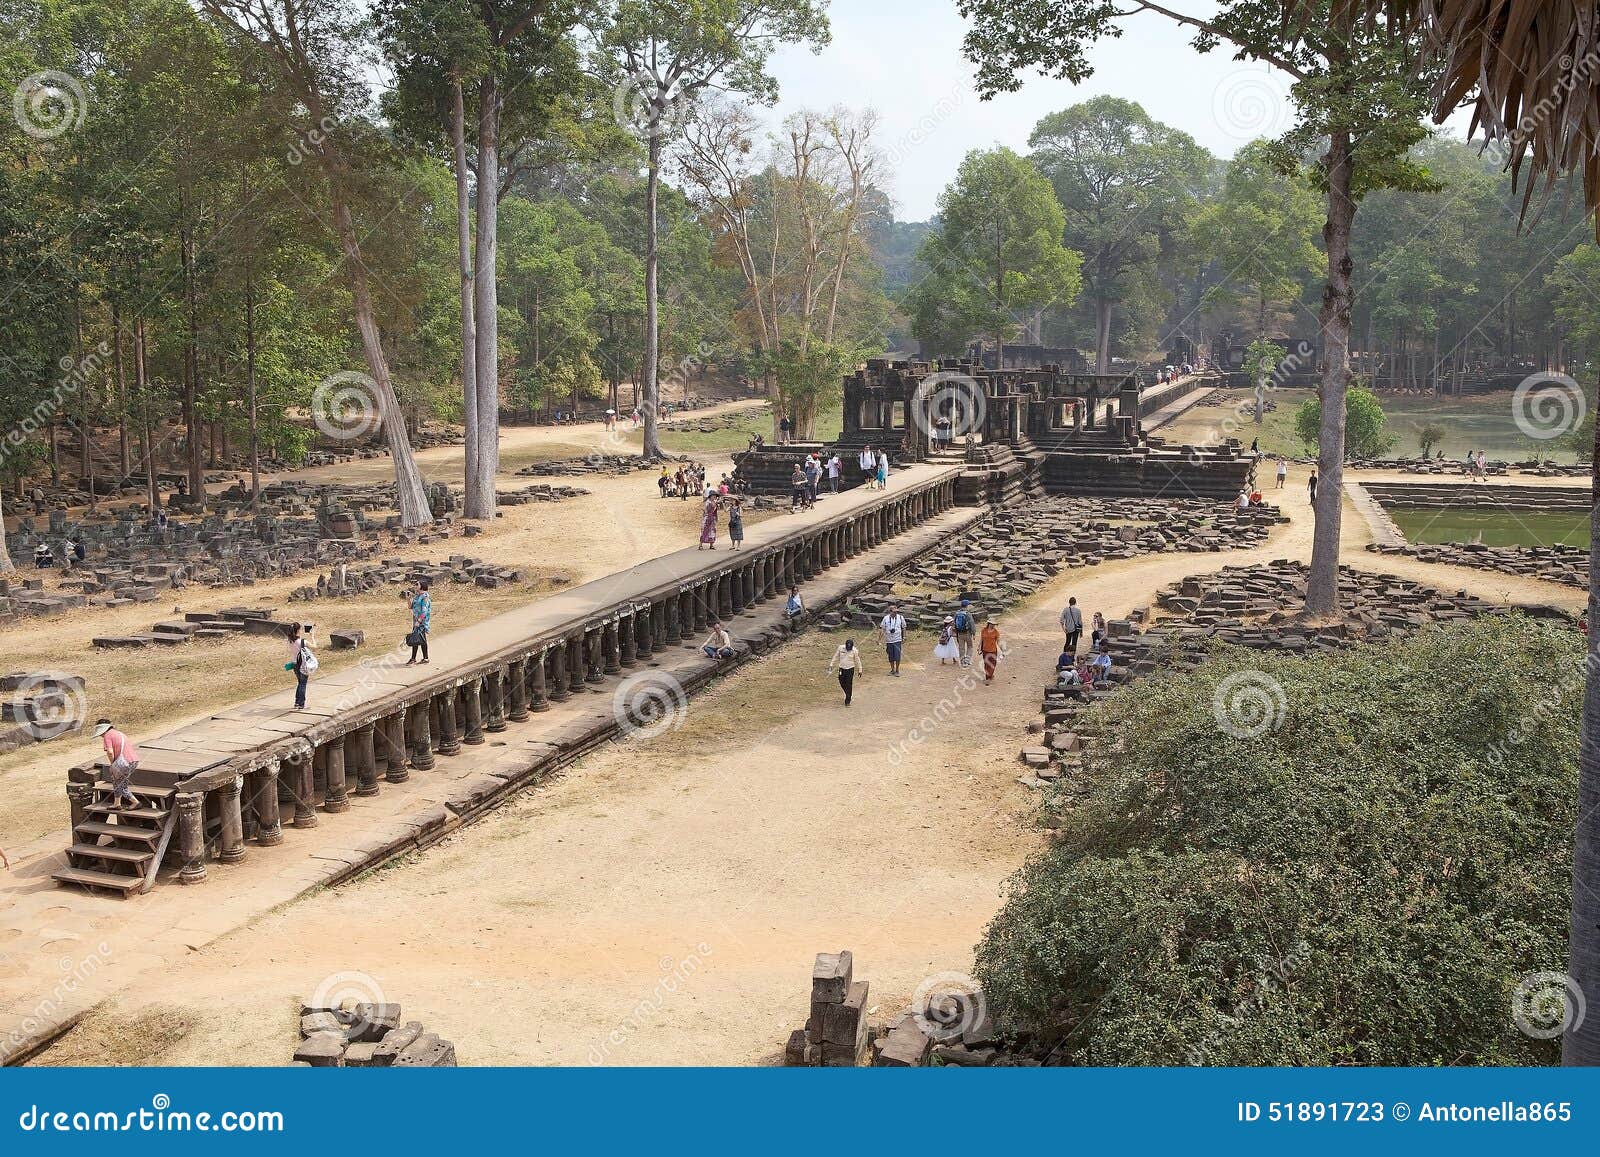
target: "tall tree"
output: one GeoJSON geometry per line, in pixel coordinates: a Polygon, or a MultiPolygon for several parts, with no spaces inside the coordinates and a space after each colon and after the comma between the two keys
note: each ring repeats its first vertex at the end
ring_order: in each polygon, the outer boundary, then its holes
{"type": "Polygon", "coordinates": [[[1304,0],[1302,21],[1285,20],[1284,5],[1248,0],[1220,4],[1207,18],[1194,17],[1146,0],[1134,0],[1126,10],[1100,0],[957,0],[960,11],[974,22],[965,39],[965,52],[978,68],[978,87],[985,97],[1020,87],[1019,72],[1033,67],[1080,84],[1093,73],[1087,50],[1103,37],[1122,36],[1125,21],[1145,13],[1194,31],[1194,47],[1203,53],[1226,43],[1241,57],[1263,61],[1291,78],[1300,121],[1281,141],[1286,162],[1318,148],[1322,152],[1313,174],[1328,203],[1323,235],[1328,268],[1319,318],[1322,351],[1322,430],[1318,456],[1320,486],[1305,610],[1321,617],[1337,613],[1344,442],[1344,399],[1349,379],[1349,339],[1354,290],[1350,237],[1357,205],[1364,193],[1380,187],[1427,188],[1425,178],[1408,158],[1408,149],[1425,135],[1421,122],[1431,82],[1418,62],[1420,37],[1384,20],[1363,20],[1347,0],[1304,0]]]}
{"type": "Polygon", "coordinates": [[[1042,118],[1028,138],[1033,161],[1053,185],[1065,215],[1065,244],[1082,255],[1084,291],[1095,308],[1097,370],[1109,372],[1113,311],[1154,282],[1156,262],[1165,241],[1194,210],[1195,192],[1212,160],[1188,135],[1155,121],[1135,102],[1111,96],[1100,96],[1042,118]]]}
{"type": "Polygon", "coordinates": [[[340,131],[345,114],[360,102],[363,89],[353,67],[361,60],[356,30],[335,0],[200,0],[204,11],[227,25],[274,61],[306,112],[302,139],[309,143],[325,179],[335,234],[339,240],[357,329],[372,382],[373,399],[393,463],[398,506],[404,526],[419,526],[433,519],[393,384],[372,300],[369,274],[351,207],[352,175],[340,131]]]}
{"type": "Polygon", "coordinates": [[[953,182],[939,195],[937,224],[924,241],[918,257],[931,271],[913,294],[914,330],[920,340],[928,335],[926,320],[940,307],[954,314],[954,332],[980,333],[994,340],[997,358],[1003,360],[1004,343],[1023,323],[1025,316],[1043,307],[1069,307],[1082,289],[1081,256],[1063,246],[1064,214],[1050,183],[1027,159],[1004,147],[967,153],[953,182]]]}
{"type": "Polygon", "coordinates": [[[657,213],[663,156],[678,134],[678,118],[703,90],[713,86],[769,104],[776,98],[776,81],[765,71],[768,58],[776,45],[809,43],[819,50],[830,39],[825,0],[621,0],[597,25],[605,69],[616,85],[616,109],[642,137],[647,159],[645,285],[644,418],[643,456],[661,456],[658,432],[660,326],[658,285],[660,253],[657,213]]]}

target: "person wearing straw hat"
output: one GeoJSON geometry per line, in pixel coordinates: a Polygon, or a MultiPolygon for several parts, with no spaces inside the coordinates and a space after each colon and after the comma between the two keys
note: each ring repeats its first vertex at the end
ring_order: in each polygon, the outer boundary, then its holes
{"type": "Polygon", "coordinates": [[[934,654],[942,667],[947,663],[960,664],[960,652],[954,634],[955,621],[953,616],[946,616],[942,622],[934,654]]]}
{"type": "Polygon", "coordinates": [[[107,761],[106,779],[114,792],[109,807],[119,810],[123,805],[136,806],[137,801],[131,790],[131,779],[138,766],[140,755],[137,746],[130,740],[105,717],[96,722],[95,736],[101,738],[107,761]]]}

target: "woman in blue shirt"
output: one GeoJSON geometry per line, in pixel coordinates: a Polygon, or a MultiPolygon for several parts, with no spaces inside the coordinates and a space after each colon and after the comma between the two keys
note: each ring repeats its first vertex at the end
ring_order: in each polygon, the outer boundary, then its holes
{"type": "Polygon", "coordinates": [[[417,664],[419,648],[421,655],[420,663],[426,664],[430,662],[428,648],[428,636],[431,626],[431,600],[428,580],[419,580],[417,591],[411,601],[413,625],[408,641],[411,646],[411,656],[406,665],[417,664]]]}

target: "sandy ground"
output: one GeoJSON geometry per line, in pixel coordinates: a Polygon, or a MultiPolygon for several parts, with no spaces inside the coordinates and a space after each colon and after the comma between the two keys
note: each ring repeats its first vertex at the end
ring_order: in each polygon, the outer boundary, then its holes
{"type": "MultiPolygon", "coordinates": [[[[315,570],[294,576],[224,589],[186,588],[153,603],[30,619],[0,631],[1,670],[65,671],[87,679],[86,718],[113,717],[136,736],[158,734],[283,685],[283,646],[275,641],[242,638],[133,651],[97,650],[89,644],[94,636],[143,633],[158,621],[236,606],[273,608],[315,622],[324,641],[330,629],[365,629],[369,643],[361,652],[322,652],[319,657],[329,673],[396,644],[409,627],[409,614],[396,588],[334,600],[292,603],[288,593],[316,581],[315,570]]],[[[652,471],[622,477],[592,476],[553,479],[589,490],[589,495],[564,501],[505,508],[483,535],[390,552],[381,557],[442,560],[455,553],[520,567],[527,582],[491,592],[460,586],[434,592],[436,633],[473,623],[556,590],[596,578],[696,541],[699,507],[694,501],[660,500],[652,471]]],[[[99,745],[84,731],[0,756],[0,847],[14,849],[62,827],[65,816],[65,768],[97,754],[99,745]]],[[[624,453],[600,424],[565,427],[519,427],[506,430],[507,468],[530,461],[594,452],[624,453]]],[[[353,481],[384,480],[391,470],[387,458],[298,472],[294,475],[353,481]]],[[[427,474],[460,482],[462,449],[442,446],[419,453],[427,474]]],[[[713,481],[732,466],[728,453],[699,455],[713,481]]],[[[502,476],[500,486],[515,489],[543,480],[502,476]]],[[[761,403],[733,402],[695,415],[745,409],[761,403]]],[[[747,510],[746,523],[751,526],[770,515],[747,510]]]]}
{"type": "MultiPolygon", "coordinates": [[[[930,639],[912,639],[903,677],[891,680],[874,645],[855,706],[845,709],[824,668],[836,638],[816,633],[745,669],[689,704],[677,728],[651,740],[613,744],[441,845],[332,892],[319,893],[202,948],[161,980],[98,1011],[46,1056],[45,1063],[282,1064],[293,1051],[296,1003],[321,989],[401,1002],[407,1014],[455,1041],[463,1064],[737,1064],[773,1062],[805,1014],[810,960],[817,950],[853,949],[858,977],[871,980],[873,1020],[890,1020],[926,978],[970,967],[973,946],[998,905],[1004,880],[1038,844],[1016,757],[1059,644],[1054,618],[1067,593],[1112,617],[1147,602],[1160,585],[1227,565],[1309,555],[1311,524],[1301,471],[1280,495],[1293,520],[1260,549],[1226,554],[1159,556],[1067,572],[1002,623],[1009,654],[993,687],[932,662],[930,639]]],[[[1346,506],[1347,561],[1491,598],[1579,604],[1582,593],[1539,582],[1368,555],[1366,524],[1346,506]]]]}

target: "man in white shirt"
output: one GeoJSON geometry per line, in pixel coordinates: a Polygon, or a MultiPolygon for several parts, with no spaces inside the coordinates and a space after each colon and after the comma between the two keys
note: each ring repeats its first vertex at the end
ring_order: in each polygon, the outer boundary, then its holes
{"type": "Polygon", "coordinates": [[[708,658],[719,659],[726,659],[734,656],[733,639],[725,626],[720,621],[712,623],[710,634],[702,649],[708,658]]]}
{"type": "Polygon", "coordinates": [[[865,447],[859,456],[859,465],[864,477],[864,484],[870,490],[875,487],[876,469],[876,456],[870,447],[865,447]]]}
{"type": "Polygon", "coordinates": [[[841,461],[836,453],[830,456],[827,465],[827,473],[831,492],[837,494],[839,489],[839,481],[842,468],[841,461]]]}
{"type": "Polygon", "coordinates": [[[897,606],[891,606],[879,624],[879,632],[884,642],[891,676],[899,676],[906,621],[897,606]]]}

